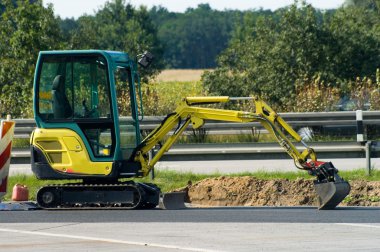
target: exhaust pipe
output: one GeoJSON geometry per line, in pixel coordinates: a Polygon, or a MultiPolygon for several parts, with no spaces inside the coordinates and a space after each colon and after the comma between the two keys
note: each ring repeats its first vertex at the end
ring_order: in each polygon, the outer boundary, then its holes
{"type": "Polygon", "coordinates": [[[314,181],[314,185],[316,192],[318,196],[319,206],[318,210],[331,210],[341,203],[344,199],[350,192],[351,187],[350,187],[349,183],[342,178],[338,175],[338,171],[331,162],[317,162],[320,164],[316,169],[311,170],[311,174],[317,176],[317,180],[314,181]]]}

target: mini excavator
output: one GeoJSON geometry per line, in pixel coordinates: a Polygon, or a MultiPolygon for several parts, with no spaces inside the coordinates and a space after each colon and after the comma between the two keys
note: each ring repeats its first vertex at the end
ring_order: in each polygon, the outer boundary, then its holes
{"type": "MultiPolygon", "coordinates": [[[[319,209],[333,209],[347,196],[351,186],[338,175],[338,171],[331,162],[324,162],[317,160],[316,154],[288,124],[262,100],[256,97],[230,97],[226,96],[208,97],[185,97],[174,112],[169,114],[156,129],[142,139],[139,124],[143,115],[140,82],[136,64],[146,67],[152,62],[153,56],[148,52],[133,60],[127,53],[121,52],[94,50],[72,50],[70,51],[44,51],[39,53],[34,80],[34,115],[37,127],[31,135],[32,170],[38,179],[49,180],[73,180],[73,183],[46,185],[37,192],[37,201],[40,206],[47,209],[84,208],[113,208],[144,209],[155,208],[159,203],[161,191],[155,184],[134,182],[131,178],[139,178],[147,176],[159,160],[170,148],[187,127],[199,128],[208,120],[245,123],[252,122],[260,122],[276,139],[294,161],[297,168],[304,170],[316,178],[314,184],[319,200],[319,209]],[[256,111],[250,112],[210,108],[210,104],[225,103],[236,100],[252,100],[256,111]],[[301,143],[305,150],[299,151],[293,143],[301,143]],[[162,143],[160,148],[152,154],[152,150],[162,143]]],[[[173,200],[177,197],[166,197],[173,200]]]]}

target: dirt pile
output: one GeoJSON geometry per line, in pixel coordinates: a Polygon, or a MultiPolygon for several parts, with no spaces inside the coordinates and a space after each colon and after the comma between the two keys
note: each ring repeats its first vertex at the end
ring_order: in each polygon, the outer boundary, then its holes
{"type": "MultiPolygon", "coordinates": [[[[246,177],[231,177],[224,176],[216,178],[211,178],[203,180],[194,184],[190,184],[186,189],[188,192],[188,201],[194,204],[208,206],[318,206],[317,199],[312,180],[300,179],[292,181],[283,179],[267,180],[258,179],[254,177],[244,176],[246,177]]],[[[349,181],[351,188],[351,192],[341,205],[362,206],[380,206],[380,182],[354,181],[349,181]]]]}

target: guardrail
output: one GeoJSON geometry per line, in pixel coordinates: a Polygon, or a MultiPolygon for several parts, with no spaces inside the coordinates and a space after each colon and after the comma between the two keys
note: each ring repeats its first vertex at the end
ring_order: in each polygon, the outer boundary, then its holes
{"type": "MultiPolygon", "coordinates": [[[[279,115],[293,127],[304,127],[319,126],[330,127],[334,126],[338,127],[347,126],[356,127],[356,111],[342,111],[340,112],[317,112],[295,113],[279,113],[279,115]]],[[[203,127],[211,134],[217,133],[222,134],[230,134],[249,133],[249,131],[243,131],[252,128],[262,128],[261,124],[257,122],[247,123],[234,123],[226,122],[208,121],[203,127]]],[[[15,134],[15,138],[29,138],[31,133],[36,126],[36,125],[33,119],[15,119],[16,123],[15,134]]],[[[165,117],[163,116],[145,116],[140,126],[141,130],[152,130],[159,125],[165,117]]],[[[380,125],[380,111],[363,111],[363,122],[364,126],[371,125],[380,125]]],[[[128,117],[120,117],[120,124],[126,124],[133,121],[128,117]]],[[[354,136],[357,132],[353,133],[354,136]]]]}
{"type": "MultiPolygon", "coordinates": [[[[197,144],[175,145],[161,160],[213,160],[236,159],[265,159],[288,158],[287,154],[284,151],[277,143],[255,143],[233,144],[197,144]]],[[[357,127],[356,111],[343,111],[341,112],[318,112],[296,113],[278,113],[293,127],[312,127],[316,126],[325,127],[357,127]]],[[[366,157],[367,161],[367,171],[370,172],[371,164],[371,157],[377,157],[377,152],[380,148],[377,142],[358,141],[358,142],[309,143],[314,147],[320,158],[361,158],[366,157]]],[[[237,134],[252,133],[251,128],[263,129],[259,122],[246,123],[236,123],[209,121],[202,127],[207,130],[207,134],[237,134]]],[[[29,138],[31,133],[36,126],[33,119],[15,119],[16,123],[15,134],[15,138],[29,138]]],[[[380,125],[380,111],[363,111],[363,124],[365,127],[369,125],[380,125]]],[[[159,125],[165,117],[163,116],[147,116],[141,123],[141,130],[152,130],[159,125]]],[[[12,152],[12,163],[28,163],[30,158],[29,150],[25,149],[17,149],[12,152]]],[[[127,117],[122,117],[119,124],[124,125],[133,120],[127,117]]],[[[356,135],[356,131],[353,129],[352,136],[356,135]]]]}
{"type": "MultiPolygon", "coordinates": [[[[234,144],[179,144],[175,145],[162,157],[161,161],[183,161],[206,160],[242,160],[285,159],[289,159],[289,157],[282,148],[276,143],[236,143],[234,144]]],[[[372,142],[364,144],[351,141],[345,141],[343,142],[311,142],[308,144],[314,148],[320,159],[343,158],[366,158],[368,172],[370,172],[371,165],[369,157],[380,157],[376,151],[380,150],[380,146],[376,142],[372,142]]],[[[12,149],[12,163],[26,164],[30,162],[30,151],[27,149],[12,149]]],[[[302,146],[296,144],[301,150],[302,146]]]]}

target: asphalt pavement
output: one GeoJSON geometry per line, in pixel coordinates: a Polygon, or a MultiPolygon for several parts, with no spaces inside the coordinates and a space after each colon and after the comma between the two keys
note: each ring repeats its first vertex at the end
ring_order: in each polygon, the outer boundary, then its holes
{"type": "Polygon", "coordinates": [[[40,210],[32,211],[0,212],[0,238],[2,251],[86,251],[204,251],[208,252],[215,251],[378,251],[380,239],[380,208],[340,207],[335,210],[321,211],[311,207],[242,207],[240,208],[209,208],[177,210],[110,210],[44,211],[40,210]]]}
{"type": "MultiPolygon", "coordinates": [[[[157,252],[168,251],[203,251],[207,252],[222,251],[379,251],[380,235],[380,208],[372,207],[339,207],[334,210],[320,211],[313,207],[220,207],[218,208],[194,208],[173,211],[156,209],[150,210],[46,210],[23,211],[0,211],[0,250],[17,252],[30,251],[48,252],[46,251],[153,251],[157,252]]],[[[157,169],[170,169],[180,171],[191,171],[197,173],[211,173],[218,172],[222,174],[259,170],[274,171],[295,171],[293,160],[234,160],[232,161],[170,161],[158,163],[157,169]]],[[[342,170],[364,168],[366,159],[341,159],[331,160],[338,169],[342,170]]],[[[9,168],[11,174],[31,174],[30,165],[13,165],[9,168]]],[[[377,169],[380,163],[379,159],[372,159],[372,166],[377,169]]]]}
{"type": "Polygon", "coordinates": [[[0,223],[64,223],[68,222],[89,223],[130,223],[128,222],[151,223],[155,222],[164,223],[189,223],[193,222],[200,223],[283,223],[374,223],[380,223],[380,207],[338,207],[333,210],[319,210],[315,207],[215,207],[205,208],[191,207],[183,210],[163,210],[158,208],[151,210],[49,210],[15,211],[0,211],[0,223]]]}

